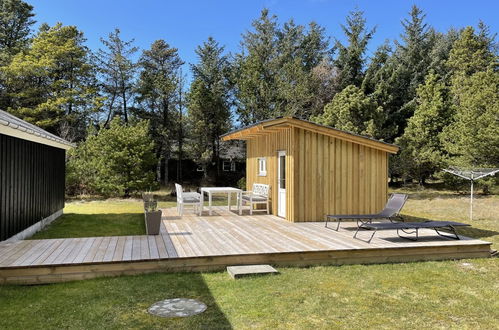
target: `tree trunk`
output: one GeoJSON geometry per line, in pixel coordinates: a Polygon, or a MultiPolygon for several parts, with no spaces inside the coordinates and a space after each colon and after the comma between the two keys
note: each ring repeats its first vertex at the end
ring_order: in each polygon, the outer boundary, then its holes
{"type": "Polygon", "coordinates": [[[169,169],[168,169],[170,157],[170,143],[169,139],[170,137],[168,133],[171,129],[169,121],[169,102],[167,98],[163,98],[163,129],[164,135],[162,141],[163,145],[162,150],[163,148],[163,154],[165,166],[163,173],[164,174],[163,179],[163,185],[167,185],[169,181],[169,169]]]}
{"type": "Polygon", "coordinates": [[[126,93],[124,90],[122,93],[123,103],[123,107],[124,117],[125,123],[128,123],[127,105],[126,98],[126,93]]]}
{"type": "Polygon", "coordinates": [[[162,161],[161,152],[160,149],[158,153],[157,151],[157,158],[156,173],[156,179],[158,183],[161,183],[161,176],[162,172],[161,169],[162,161]]]}
{"type": "Polygon", "coordinates": [[[164,161],[163,178],[163,184],[166,185],[169,183],[169,176],[168,178],[169,172],[169,154],[164,153],[164,161]]]}
{"type": "Polygon", "coordinates": [[[182,166],[183,146],[183,129],[182,125],[183,125],[182,121],[182,117],[180,114],[180,120],[178,132],[178,149],[177,170],[177,180],[178,182],[182,182],[182,166]]]}

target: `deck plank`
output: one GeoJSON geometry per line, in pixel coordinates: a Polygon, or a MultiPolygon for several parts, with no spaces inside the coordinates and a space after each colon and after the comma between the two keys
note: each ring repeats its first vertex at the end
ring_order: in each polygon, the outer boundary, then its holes
{"type": "MultiPolygon", "coordinates": [[[[201,217],[189,212],[179,218],[174,209],[164,209],[160,235],[149,236],[145,235],[38,240],[9,243],[0,243],[0,283],[44,283],[101,276],[106,274],[137,273],[153,271],[218,269],[224,265],[264,263],[309,265],[330,262],[334,264],[357,263],[374,263],[483,257],[490,256],[490,243],[465,237],[461,240],[452,240],[439,237],[431,230],[420,230],[420,241],[412,242],[398,238],[395,231],[378,231],[371,243],[352,238],[356,227],[355,223],[343,223],[339,231],[325,228],[323,222],[301,223],[291,223],[272,215],[255,214],[250,216],[247,211],[241,217],[223,207],[214,207],[214,216],[205,215],[201,217]]],[[[370,232],[360,233],[368,236],[370,232]]]]}
{"type": "Polygon", "coordinates": [[[140,260],[141,258],[141,250],[140,252],[141,244],[141,237],[139,236],[133,236],[132,242],[133,240],[132,247],[132,253],[131,260],[140,260]]]}
{"type": "Polygon", "coordinates": [[[121,236],[117,238],[116,248],[112,257],[112,261],[119,261],[123,260],[123,255],[126,238],[125,236],[121,236]]]}
{"type": "Polygon", "coordinates": [[[122,259],[123,261],[127,261],[132,259],[133,241],[133,236],[126,236],[124,246],[123,254],[122,259]]]}
{"type": "Polygon", "coordinates": [[[168,232],[164,233],[166,234],[161,235],[165,245],[168,255],[169,258],[177,258],[179,257],[178,253],[168,232]]]}
{"type": "Polygon", "coordinates": [[[148,241],[149,253],[149,258],[154,259],[158,259],[159,257],[159,253],[155,237],[157,235],[149,235],[151,236],[147,236],[148,241]]]}
{"type": "Polygon", "coordinates": [[[168,253],[165,246],[163,239],[162,234],[158,235],[155,235],[154,237],[156,241],[156,245],[158,252],[158,258],[168,258],[168,253]]]}
{"type": "Polygon", "coordinates": [[[103,237],[103,238],[92,261],[93,262],[102,262],[111,240],[111,237],[103,237]]]}
{"type": "Polygon", "coordinates": [[[58,243],[57,240],[44,240],[45,244],[38,249],[37,251],[26,258],[21,262],[16,263],[16,265],[24,266],[25,265],[29,265],[42,256],[45,251],[50,250],[50,248],[58,243]]]}
{"type": "Polygon", "coordinates": [[[118,237],[116,236],[111,238],[108,246],[104,255],[103,260],[104,261],[112,261],[114,256],[118,240],[118,237]]]}
{"type": "Polygon", "coordinates": [[[82,263],[85,257],[89,252],[92,246],[96,239],[92,237],[87,239],[81,249],[73,260],[72,263],[79,264],[77,263],[82,263]]]}
{"type": "Polygon", "coordinates": [[[92,245],[88,252],[85,256],[83,260],[83,262],[91,262],[93,261],[95,256],[98,251],[100,245],[103,239],[103,237],[99,237],[94,240],[92,245]]]}
{"type": "Polygon", "coordinates": [[[33,255],[39,255],[39,251],[45,249],[47,245],[50,242],[42,241],[33,241],[34,244],[27,250],[15,260],[11,262],[11,265],[15,266],[16,265],[21,265],[25,260],[33,257],[33,255]]]}

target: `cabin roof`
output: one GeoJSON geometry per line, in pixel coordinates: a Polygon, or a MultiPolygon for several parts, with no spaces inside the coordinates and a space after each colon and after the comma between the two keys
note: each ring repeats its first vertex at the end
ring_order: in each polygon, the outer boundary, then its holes
{"type": "Polygon", "coordinates": [[[21,139],[43,144],[66,150],[74,146],[75,145],[37,126],[20,119],[13,115],[4,111],[0,110],[0,134],[9,135],[21,139]]]}
{"type": "Polygon", "coordinates": [[[222,141],[235,140],[248,140],[276,132],[283,128],[296,127],[321,134],[331,136],[343,140],[359,144],[391,153],[396,154],[400,148],[396,145],[377,140],[369,137],[338,129],[332,127],[293,117],[281,117],[262,121],[230,132],[221,136],[222,141]]]}

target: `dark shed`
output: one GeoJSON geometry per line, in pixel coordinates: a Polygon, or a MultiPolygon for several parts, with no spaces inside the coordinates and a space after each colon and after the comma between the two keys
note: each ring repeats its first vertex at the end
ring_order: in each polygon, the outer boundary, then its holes
{"type": "Polygon", "coordinates": [[[61,215],[64,207],[65,173],[65,151],[74,146],[67,141],[8,113],[0,110],[0,241],[18,239],[22,239],[31,235],[61,215]]]}

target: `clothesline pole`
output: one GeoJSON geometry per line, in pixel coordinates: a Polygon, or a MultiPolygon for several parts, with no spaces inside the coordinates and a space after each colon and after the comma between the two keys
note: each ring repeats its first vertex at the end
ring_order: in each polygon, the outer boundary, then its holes
{"type": "Polygon", "coordinates": [[[473,213],[474,181],[488,176],[492,176],[499,172],[499,169],[477,169],[476,171],[472,170],[447,169],[443,169],[443,171],[462,178],[471,182],[470,197],[470,204],[469,217],[471,222],[473,219],[473,213]],[[477,175],[475,178],[475,174],[477,175]]]}
{"type": "Polygon", "coordinates": [[[470,221],[474,220],[473,219],[473,197],[474,183],[473,174],[471,174],[471,188],[470,205],[470,221]]]}

